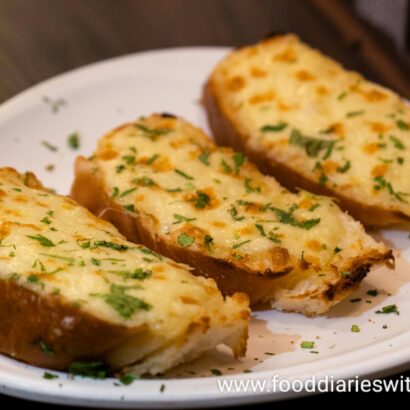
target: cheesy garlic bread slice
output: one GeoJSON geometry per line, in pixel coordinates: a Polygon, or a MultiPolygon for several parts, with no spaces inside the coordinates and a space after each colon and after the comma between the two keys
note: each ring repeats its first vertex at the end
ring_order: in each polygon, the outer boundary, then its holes
{"type": "Polygon", "coordinates": [[[96,217],[70,199],[45,190],[32,174],[21,175],[11,168],[2,168],[0,174],[0,352],[37,366],[64,370],[69,369],[79,361],[103,361],[116,370],[126,367],[134,374],[158,374],[181,362],[190,360],[221,343],[231,347],[236,356],[242,356],[246,348],[248,313],[247,295],[237,294],[224,300],[213,280],[193,276],[187,268],[168,259],[145,247],[128,242],[111,224],[96,217]]]}
{"type": "Polygon", "coordinates": [[[205,86],[204,101],[211,128],[218,144],[229,145],[247,154],[263,172],[274,176],[281,183],[290,189],[301,188],[317,193],[338,197],[341,206],[365,224],[377,226],[410,220],[410,105],[393,92],[364,79],[360,74],[346,70],[339,64],[299,41],[295,35],[278,35],[253,46],[241,48],[230,53],[214,70],[205,86]]]}
{"type": "Polygon", "coordinates": [[[193,273],[214,278],[223,292],[228,295],[238,291],[247,293],[252,303],[270,300],[276,308],[313,315],[323,312],[346,296],[362,279],[373,264],[381,263],[391,258],[391,251],[367,235],[360,224],[344,213],[330,199],[303,192],[292,194],[270,177],[264,176],[240,153],[218,147],[201,131],[183,120],[164,114],[143,118],[115,129],[100,140],[97,149],[90,159],[78,158],[76,164],[76,176],[71,196],[96,214],[111,221],[131,241],[144,244],[154,250],[193,267],[193,273]]]}

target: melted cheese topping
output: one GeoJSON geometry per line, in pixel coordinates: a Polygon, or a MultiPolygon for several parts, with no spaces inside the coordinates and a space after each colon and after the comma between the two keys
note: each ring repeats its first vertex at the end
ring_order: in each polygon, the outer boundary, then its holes
{"type": "Polygon", "coordinates": [[[97,151],[91,160],[111,199],[142,222],[150,221],[147,227],[170,243],[205,253],[213,257],[226,260],[235,265],[261,272],[268,271],[280,271],[290,261],[291,266],[297,266],[301,259],[318,271],[324,270],[330,272],[335,266],[342,269],[344,259],[360,254],[364,246],[384,249],[364,233],[361,225],[342,212],[329,198],[319,197],[306,192],[293,194],[283,188],[272,178],[264,176],[242,155],[227,148],[216,147],[200,130],[179,119],[157,116],[152,116],[114,130],[100,141],[97,151]],[[287,252],[289,261],[277,252],[279,248],[287,252]]]}
{"type": "Polygon", "coordinates": [[[396,94],[364,79],[357,73],[347,71],[337,63],[305,45],[292,35],[274,37],[253,47],[245,47],[230,54],[217,68],[211,78],[213,89],[225,113],[243,134],[249,136],[247,143],[252,149],[261,151],[311,180],[343,195],[354,198],[361,202],[386,209],[397,210],[410,216],[410,106],[396,94]]]}
{"type": "MultiPolygon", "coordinates": [[[[135,327],[142,326],[166,339],[180,337],[193,322],[209,316],[211,320],[210,325],[228,325],[236,319],[242,310],[246,313],[246,302],[242,306],[231,303],[227,306],[213,281],[195,277],[184,267],[145,248],[126,241],[112,225],[97,218],[68,198],[56,195],[41,189],[34,189],[27,186],[24,178],[11,169],[1,169],[0,174],[0,276],[2,280],[12,280],[44,296],[59,298],[103,320],[122,325],[135,327]]],[[[69,326],[71,318],[66,318],[69,326]]]]}

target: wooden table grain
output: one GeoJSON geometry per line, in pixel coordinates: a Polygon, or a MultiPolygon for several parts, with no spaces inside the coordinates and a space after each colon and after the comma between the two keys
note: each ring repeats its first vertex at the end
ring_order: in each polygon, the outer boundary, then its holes
{"type": "MultiPolygon", "coordinates": [[[[110,0],[0,0],[0,103],[31,86],[41,81],[71,69],[112,57],[145,50],[172,47],[204,45],[238,46],[254,42],[270,33],[277,32],[294,32],[307,42],[343,63],[346,67],[357,70],[374,80],[392,87],[405,96],[410,97],[408,68],[400,57],[395,54],[392,46],[386,38],[350,15],[340,20],[340,12],[333,7],[348,7],[352,1],[320,0],[110,0]],[[373,63],[380,57],[384,64],[381,68],[373,63]]],[[[332,404],[333,398],[329,395],[302,399],[303,405],[332,404]]],[[[0,403],[5,407],[28,405],[24,401],[0,395],[0,403]]],[[[371,403],[371,397],[366,395],[366,404],[371,403]]],[[[52,405],[41,405],[42,409],[52,408],[52,405]]],[[[355,395],[355,401],[360,400],[360,396],[355,395]]],[[[30,403],[30,408],[36,407],[35,403],[30,403]]],[[[257,407],[268,408],[268,404],[257,407]]]]}

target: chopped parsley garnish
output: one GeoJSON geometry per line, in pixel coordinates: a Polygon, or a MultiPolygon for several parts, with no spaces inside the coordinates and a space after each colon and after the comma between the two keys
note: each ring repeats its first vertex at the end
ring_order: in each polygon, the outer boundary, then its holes
{"type": "Polygon", "coordinates": [[[73,265],[75,260],[75,258],[73,257],[69,257],[61,255],[52,254],[44,253],[40,253],[41,256],[45,256],[53,259],[60,260],[67,262],[68,265],[73,265]]]}
{"type": "Polygon", "coordinates": [[[122,198],[128,195],[136,190],[138,188],[131,188],[129,189],[128,189],[122,192],[118,197],[118,198],[122,198]]]}
{"type": "Polygon", "coordinates": [[[400,130],[407,131],[405,130],[410,130],[410,126],[409,123],[406,122],[400,119],[396,121],[396,124],[400,130]]]}
{"type": "Polygon", "coordinates": [[[39,343],[39,347],[42,353],[46,354],[47,355],[52,355],[54,354],[54,350],[52,346],[51,345],[46,343],[43,339],[40,339],[39,343]]]}
{"type": "Polygon", "coordinates": [[[204,165],[208,166],[210,165],[209,160],[209,159],[211,152],[207,151],[203,151],[198,157],[198,161],[199,159],[204,165]]]}
{"type": "Polygon", "coordinates": [[[116,199],[114,198],[118,197],[120,191],[118,187],[116,185],[113,189],[113,192],[111,196],[111,199],[116,199]]]}
{"type": "Polygon", "coordinates": [[[148,187],[156,185],[154,180],[146,176],[141,177],[137,178],[136,178],[132,180],[132,183],[136,184],[140,186],[148,187]]]}
{"type": "Polygon", "coordinates": [[[183,247],[189,247],[194,243],[195,239],[189,235],[185,233],[183,233],[178,236],[177,241],[178,244],[183,247]]]}
{"type": "Polygon", "coordinates": [[[125,374],[123,375],[122,375],[120,379],[119,379],[122,384],[127,386],[133,383],[137,378],[131,374],[125,374]]]}
{"type": "Polygon", "coordinates": [[[314,347],[315,343],[312,341],[302,341],[300,345],[302,347],[300,348],[307,349],[312,349],[314,347]]]}
{"type": "Polygon", "coordinates": [[[186,217],[182,215],[178,214],[173,214],[173,216],[175,220],[173,223],[174,224],[178,224],[184,222],[190,222],[196,220],[196,218],[192,218],[186,217]]]}
{"type": "Polygon", "coordinates": [[[378,310],[374,313],[379,314],[387,314],[394,313],[398,315],[400,314],[398,308],[396,304],[393,304],[385,306],[380,310],[378,310]]]}
{"type": "Polygon", "coordinates": [[[319,205],[321,204],[317,203],[313,205],[308,209],[309,212],[313,212],[315,210],[321,206],[319,205]]]}
{"type": "Polygon", "coordinates": [[[124,155],[126,156],[122,156],[122,160],[128,165],[133,165],[135,163],[135,159],[136,159],[135,155],[124,155]]]}
{"type": "Polygon", "coordinates": [[[101,361],[92,361],[88,362],[84,361],[75,361],[70,364],[68,369],[68,373],[79,376],[85,377],[89,377],[95,379],[105,379],[109,372],[109,366],[105,363],[101,361]]]}
{"type": "Polygon", "coordinates": [[[90,259],[92,264],[96,266],[100,266],[101,265],[101,261],[100,260],[93,257],[90,259]]]}
{"type": "Polygon", "coordinates": [[[37,235],[27,235],[25,236],[31,239],[39,242],[41,246],[48,247],[54,247],[56,246],[51,240],[44,236],[40,234],[35,234],[37,235]]]}
{"type": "Polygon", "coordinates": [[[173,130],[169,128],[150,128],[142,124],[136,122],[135,127],[142,131],[144,135],[145,136],[153,140],[154,139],[159,136],[168,134],[173,130]]]}
{"type": "Polygon", "coordinates": [[[232,249],[236,249],[247,243],[251,242],[251,240],[246,240],[241,242],[240,242],[233,245],[232,248],[232,249]]]}
{"type": "Polygon", "coordinates": [[[58,375],[47,372],[44,372],[43,377],[43,378],[47,380],[51,380],[55,379],[59,377],[58,375]]]}
{"type": "Polygon", "coordinates": [[[160,389],[160,393],[163,393],[164,392],[166,388],[165,384],[161,384],[160,389]]]}
{"type": "Polygon", "coordinates": [[[242,220],[246,218],[243,216],[238,217],[238,212],[235,206],[233,205],[231,205],[231,209],[230,207],[229,212],[233,220],[237,221],[241,221],[242,220]]]}
{"type": "Polygon", "coordinates": [[[211,371],[211,373],[216,376],[221,376],[223,373],[222,374],[221,370],[214,368],[209,370],[211,371]]]}
{"type": "Polygon", "coordinates": [[[255,224],[255,226],[259,232],[261,236],[266,237],[266,235],[263,225],[259,224],[255,224]]]}
{"type": "Polygon", "coordinates": [[[269,124],[264,126],[261,128],[260,129],[261,132],[278,132],[284,130],[287,126],[288,124],[285,122],[280,122],[278,123],[273,125],[269,124]]]}
{"type": "Polygon", "coordinates": [[[345,91],[341,93],[337,96],[337,100],[340,100],[338,101],[342,100],[347,97],[348,93],[345,91]]]}
{"type": "Polygon", "coordinates": [[[181,192],[183,191],[182,188],[172,188],[170,189],[166,189],[166,191],[172,193],[181,192]]]}
{"type": "Polygon", "coordinates": [[[223,159],[221,161],[221,165],[226,173],[232,173],[233,171],[232,167],[223,159]]]}
{"type": "Polygon", "coordinates": [[[135,208],[133,204],[125,204],[127,205],[123,205],[123,208],[128,211],[131,212],[135,212],[135,208]]]}
{"type": "Polygon", "coordinates": [[[135,288],[134,287],[122,286],[112,283],[110,289],[110,293],[101,295],[95,295],[103,298],[105,302],[111,306],[119,315],[125,319],[129,319],[133,316],[136,311],[141,310],[149,310],[153,307],[147,303],[143,300],[139,298],[126,294],[126,290],[135,288]]]}
{"type": "Polygon", "coordinates": [[[341,173],[345,173],[346,172],[351,168],[351,164],[350,160],[349,160],[345,162],[345,164],[340,167],[337,168],[337,172],[341,173]]]}
{"type": "Polygon", "coordinates": [[[78,149],[80,145],[79,135],[76,131],[68,136],[67,141],[68,144],[71,149],[78,149]]]}
{"type": "Polygon", "coordinates": [[[408,203],[403,197],[404,196],[409,196],[410,194],[409,193],[397,192],[394,189],[391,183],[381,176],[378,176],[374,178],[375,184],[373,188],[376,190],[387,189],[390,195],[391,195],[401,202],[408,203]]]}
{"type": "Polygon", "coordinates": [[[124,166],[126,165],[121,164],[119,165],[117,165],[116,168],[116,173],[118,173],[118,174],[124,171],[126,167],[124,166]]]}
{"type": "Polygon", "coordinates": [[[48,149],[49,150],[53,152],[54,152],[58,151],[58,147],[52,144],[47,141],[43,140],[45,141],[42,141],[42,145],[48,149]]]}
{"type": "Polygon", "coordinates": [[[158,157],[159,159],[159,154],[155,154],[153,155],[148,159],[146,163],[149,165],[151,165],[155,162],[158,157]]]}
{"type": "Polygon", "coordinates": [[[257,192],[261,192],[261,187],[257,186],[252,186],[251,183],[252,183],[252,179],[250,178],[246,178],[244,184],[245,188],[247,193],[257,192]]]}
{"type": "Polygon", "coordinates": [[[377,289],[372,289],[367,291],[367,295],[375,297],[378,296],[379,292],[377,289]]]}
{"type": "Polygon", "coordinates": [[[206,207],[210,202],[210,197],[205,193],[201,191],[197,191],[196,194],[195,207],[199,209],[202,209],[206,207]]]}
{"type": "Polygon", "coordinates": [[[67,105],[67,101],[62,98],[59,98],[54,100],[47,96],[44,96],[43,99],[42,99],[45,104],[50,106],[52,113],[55,114],[63,107],[67,105]]]}
{"type": "Polygon", "coordinates": [[[124,251],[129,249],[130,248],[126,245],[122,244],[118,244],[108,241],[102,240],[98,240],[94,242],[94,245],[97,247],[103,247],[108,248],[119,251],[124,251]]]}
{"type": "Polygon", "coordinates": [[[207,233],[204,237],[204,245],[206,249],[210,252],[211,252],[213,247],[214,241],[214,239],[209,235],[207,233]]]}
{"type": "Polygon", "coordinates": [[[325,185],[327,183],[328,179],[328,177],[324,174],[322,173],[319,178],[319,181],[318,181],[320,185],[325,185]]]}
{"type": "Polygon", "coordinates": [[[392,135],[389,136],[390,139],[393,143],[395,147],[396,148],[400,150],[405,150],[406,147],[405,146],[402,141],[398,138],[392,135]]]}
{"type": "Polygon", "coordinates": [[[314,158],[318,157],[321,152],[324,151],[323,160],[329,158],[336,143],[337,142],[333,140],[321,139],[302,135],[300,131],[294,128],[289,139],[289,143],[303,148],[308,156],[314,158]]]}
{"type": "Polygon", "coordinates": [[[148,278],[152,276],[152,271],[150,270],[145,270],[141,268],[138,268],[133,271],[111,271],[109,272],[114,273],[122,276],[127,279],[132,279],[143,280],[148,278]]]}
{"type": "Polygon", "coordinates": [[[44,223],[45,224],[49,224],[47,225],[51,224],[51,221],[47,215],[45,218],[44,216],[43,220],[42,218],[40,222],[44,223]]]}
{"type": "Polygon", "coordinates": [[[355,117],[358,116],[363,115],[365,111],[363,110],[359,110],[357,111],[353,111],[346,113],[346,117],[349,118],[355,117]]]}
{"type": "Polygon", "coordinates": [[[286,211],[282,209],[274,207],[270,204],[268,204],[261,207],[260,211],[265,211],[268,209],[275,212],[277,218],[280,223],[286,224],[308,230],[312,229],[315,226],[320,222],[321,218],[310,219],[302,221],[296,219],[293,213],[296,210],[297,206],[293,205],[286,211]]]}
{"type": "Polygon", "coordinates": [[[234,153],[232,157],[235,165],[235,173],[238,174],[240,170],[241,166],[242,166],[246,159],[245,155],[241,153],[234,153]]]}
{"type": "Polygon", "coordinates": [[[334,252],[335,254],[341,252],[342,250],[342,249],[336,246],[334,249],[334,252]]]}
{"type": "Polygon", "coordinates": [[[157,259],[160,260],[162,260],[162,256],[156,252],[148,248],[141,246],[140,246],[136,249],[142,253],[153,256],[157,259]]]}
{"type": "Polygon", "coordinates": [[[342,271],[341,274],[343,277],[347,277],[351,275],[351,272],[349,271],[342,271]]]}
{"type": "Polygon", "coordinates": [[[174,169],[174,172],[186,179],[189,180],[193,180],[195,179],[191,176],[182,171],[183,170],[178,169],[174,169]]]}
{"type": "Polygon", "coordinates": [[[360,332],[360,329],[358,325],[352,325],[351,330],[352,332],[356,333],[360,332]]]}
{"type": "Polygon", "coordinates": [[[361,301],[363,299],[359,298],[353,298],[355,299],[350,299],[350,302],[353,303],[357,303],[361,301]]]}
{"type": "Polygon", "coordinates": [[[83,240],[79,240],[81,239],[77,240],[77,244],[83,249],[87,249],[90,248],[91,244],[91,241],[87,239],[83,240]]]}

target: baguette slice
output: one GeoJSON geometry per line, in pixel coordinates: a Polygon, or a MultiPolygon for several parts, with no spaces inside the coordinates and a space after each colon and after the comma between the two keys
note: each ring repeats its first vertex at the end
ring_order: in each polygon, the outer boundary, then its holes
{"type": "Polygon", "coordinates": [[[0,172],[0,233],[1,237],[0,258],[0,352],[37,366],[64,370],[75,360],[104,360],[115,370],[127,366],[133,374],[158,374],[181,362],[193,359],[203,352],[223,343],[231,347],[236,356],[244,355],[247,337],[248,303],[246,295],[236,294],[224,300],[213,280],[193,276],[186,268],[142,246],[127,242],[111,224],[96,217],[70,199],[46,191],[31,173],[21,175],[11,168],[2,168],[0,172]]]}
{"type": "Polygon", "coordinates": [[[273,178],[264,176],[243,155],[228,148],[219,148],[197,128],[184,121],[166,114],[143,118],[115,129],[100,140],[95,154],[90,159],[78,158],[76,164],[76,176],[72,191],[73,198],[96,214],[111,221],[129,240],[144,244],[154,250],[193,267],[195,274],[214,278],[225,295],[240,291],[248,294],[253,304],[260,301],[271,301],[276,308],[313,315],[323,312],[346,296],[362,279],[373,264],[381,263],[391,258],[391,251],[367,235],[360,224],[344,213],[330,199],[303,192],[294,195],[280,186],[273,178]]]}
{"type": "Polygon", "coordinates": [[[211,128],[218,144],[229,145],[246,153],[262,171],[275,177],[281,183],[290,189],[302,188],[316,193],[338,197],[341,206],[366,225],[380,226],[410,220],[410,106],[396,94],[389,90],[368,81],[355,72],[347,71],[339,64],[304,44],[294,34],[273,37],[258,44],[233,51],[215,68],[205,87],[204,102],[211,128]]]}

